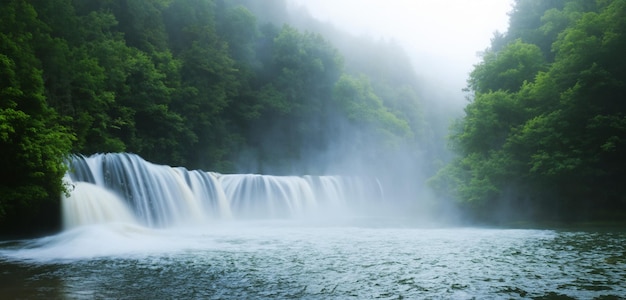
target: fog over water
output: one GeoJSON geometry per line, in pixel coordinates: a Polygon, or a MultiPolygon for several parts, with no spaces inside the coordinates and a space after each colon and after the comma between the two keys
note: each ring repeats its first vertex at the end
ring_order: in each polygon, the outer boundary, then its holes
{"type": "Polygon", "coordinates": [[[327,22],[354,35],[394,41],[403,47],[412,59],[417,73],[426,85],[435,84],[453,95],[449,100],[461,107],[465,104],[461,91],[465,86],[465,82],[474,65],[480,61],[479,53],[488,47],[495,31],[506,32],[508,25],[508,13],[512,8],[513,0],[449,0],[445,1],[433,0],[392,0],[388,1],[366,0],[345,0],[341,1],[327,0],[308,1],[304,0],[291,0],[292,9],[306,9],[314,17],[323,22],[327,22]]]}
{"type": "MultiPolygon", "coordinates": [[[[255,165],[236,174],[155,163],[134,153],[109,153],[69,157],[62,204],[63,230],[57,234],[33,239],[0,240],[0,299],[435,299],[626,299],[626,232],[602,226],[590,227],[513,228],[529,225],[512,222],[508,227],[490,228],[469,223],[449,199],[437,199],[425,182],[443,160],[447,120],[459,116],[466,103],[465,80],[496,31],[506,32],[508,13],[514,0],[286,0],[292,10],[307,11],[312,16],[350,34],[402,46],[411,59],[418,78],[402,69],[406,57],[383,56],[377,44],[366,50],[357,39],[344,39],[342,57],[358,56],[352,50],[363,50],[365,59],[352,61],[364,66],[374,59],[400,75],[386,77],[420,89],[419,96],[400,94],[399,99],[408,99],[399,111],[415,104],[423,114],[411,114],[412,120],[425,119],[424,125],[414,127],[430,133],[383,153],[378,145],[381,139],[333,114],[319,124],[334,123],[338,138],[329,140],[327,148],[302,152],[304,163],[293,165],[291,173],[259,168],[261,174],[254,173],[255,165]],[[304,173],[313,164],[318,174],[304,173]]],[[[287,143],[284,126],[294,126],[287,117],[277,126],[260,127],[258,134],[268,144],[267,153],[290,153],[268,151],[287,146],[315,145],[315,138],[309,144],[287,143]]],[[[373,93],[374,88],[364,84],[353,89],[373,93]]],[[[306,100],[331,99],[329,92],[306,100]]],[[[330,32],[329,42],[346,36],[330,32]]],[[[262,7],[270,0],[252,0],[262,7]]],[[[382,103],[376,112],[389,113],[382,103]]],[[[310,20],[300,20],[298,31],[310,20]]],[[[306,99],[309,93],[306,89],[298,95],[306,99]]],[[[381,99],[365,96],[360,101],[381,99]]],[[[389,91],[402,85],[389,85],[389,91]]]]}
{"type": "MultiPolygon", "coordinates": [[[[408,209],[413,215],[420,211],[421,218],[432,217],[428,202],[442,203],[441,199],[435,199],[424,182],[436,173],[438,168],[455,155],[446,148],[450,125],[463,114],[469,93],[463,91],[469,74],[481,60],[480,53],[488,48],[495,32],[507,32],[509,13],[513,7],[513,0],[485,0],[473,1],[455,0],[447,1],[425,0],[418,1],[402,0],[381,1],[371,0],[320,1],[288,0],[293,20],[303,30],[319,31],[341,50],[347,65],[352,67],[355,74],[361,72],[360,64],[366,63],[373,58],[379,57],[379,61],[372,61],[372,65],[386,64],[400,76],[395,80],[407,80],[408,84],[415,87],[419,100],[415,105],[419,107],[428,132],[417,147],[406,149],[406,155],[396,155],[394,160],[384,166],[387,168],[373,168],[395,195],[388,197],[396,200],[403,199],[416,204],[415,208],[408,209]],[[307,23],[306,14],[328,26],[358,38],[353,39],[334,33],[331,29],[307,23]],[[406,78],[411,75],[403,68],[406,64],[403,53],[410,59],[416,78],[406,78]],[[411,151],[418,151],[424,154],[416,159],[411,151]],[[399,57],[380,57],[390,53],[399,57]],[[372,49],[362,49],[366,46],[375,45],[372,49]],[[368,58],[359,60],[351,56],[368,58]],[[385,52],[392,48],[394,52],[385,52]],[[368,54],[362,56],[359,51],[368,54]],[[362,41],[373,41],[369,44],[362,41]]],[[[354,166],[348,164],[347,170],[355,170],[354,166]]],[[[451,214],[453,219],[457,219],[457,214],[451,214]]]]}

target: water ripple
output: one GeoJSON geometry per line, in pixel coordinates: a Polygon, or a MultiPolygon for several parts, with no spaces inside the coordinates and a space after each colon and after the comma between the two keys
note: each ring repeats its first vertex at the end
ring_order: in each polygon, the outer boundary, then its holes
{"type": "MultiPolygon", "coordinates": [[[[0,293],[13,298],[37,298],[48,295],[54,298],[106,298],[129,299],[164,298],[194,298],[317,299],[340,298],[370,299],[433,298],[477,299],[570,297],[575,298],[626,297],[626,288],[622,284],[626,278],[626,232],[563,232],[548,230],[511,230],[466,228],[444,229],[295,226],[261,223],[254,226],[224,226],[192,231],[185,230],[132,234],[132,239],[146,239],[146,243],[137,242],[99,256],[86,256],[74,251],[75,258],[63,256],[61,260],[50,259],[47,255],[62,253],[62,246],[81,247],[81,240],[93,247],[94,240],[76,238],[83,234],[32,241],[3,242],[0,246],[0,283],[0,293]]],[[[113,238],[108,242],[129,242],[125,239],[113,238]]]]}

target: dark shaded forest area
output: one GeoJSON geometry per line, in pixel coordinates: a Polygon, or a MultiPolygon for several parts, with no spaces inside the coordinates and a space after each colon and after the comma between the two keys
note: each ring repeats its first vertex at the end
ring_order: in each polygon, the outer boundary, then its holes
{"type": "Polygon", "coordinates": [[[511,14],[508,32],[495,35],[481,62],[469,76],[468,89],[471,93],[471,101],[465,109],[466,115],[451,128],[451,147],[460,156],[430,180],[442,196],[456,199],[481,219],[500,221],[513,218],[555,221],[626,220],[626,107],[626,61],[623,56],[626,49],[626,1],[542,1],[518,0],[511,14]]]}
{"type": "Polygon", "coordinates": [[[446,120],[429,105],[438,100],[421,98],[430,87],[421,87],[408,56],[393,43],[351,37],[308,16],[290,16],[285,1],[219,0],[180,0],[134,1],[13,0],[0,2],[0,177],[0,232],[57,230],[59,222],[59,196],[64,190],[62,178],[66,171],[65,158],[71,153],[133,152],[151,162],[226,173],[305,174],[348,174],[375,175],[393,184],[392,192],[419,203],[427,179],[441,206],[457,205],[475,219],[496,222],[512,219],[553,220],[624,219],[626,206],[624,145],[626,141],[625,71],[623,53],[626,48],[626,1],[549,0],[516,0],[507,33],[495,33],[492,43],[468,79],[466,115],[450,127],[450,147],[457,156],[451,162],[435,120],[446,120]]]}
{"type": "Polygon", "coordinates": [[[9,179],[0,184],[0,223],[3,229],[11,230],[56,223],[59,197],[62,191],[61,179],[66,170],[64,159],[69,153],[133,152],[151,162],[226,173],[304,174],[345,173],[369,174],[396,164],[410,170],[420,166],[410,161],[424,155],[420,145],[427,135],[415,86],[414,75],[407,57],[396,46],[366,41],[362,48],[384,49],[383,53],[372,51],[350,65],[369,65],[367,70],[359,70],[344,63],[344,57],[322,35],[286,24],[289,19],[285,1],[266,1],[262,7],[273,22],[259,20],[247,7],[255,8],[255,1],[170,0],[154,1],[22,1],[2,1],[0,20],[0,65],[2,69],[0,119],[2,177],[9,179]],[[401,60],[402,69],[389,68],[388,59],[374,59],[381,55],[401,60]],[[409,158],[409,163],[398,161],[399,156],[409,158]]]}

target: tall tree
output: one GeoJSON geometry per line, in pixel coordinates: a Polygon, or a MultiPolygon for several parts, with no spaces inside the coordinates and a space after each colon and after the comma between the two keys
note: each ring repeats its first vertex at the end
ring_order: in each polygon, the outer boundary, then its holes
{"type": "Polygon", "coordinates": [[[624,147],[626,132],[626,108],[622,100],[626,96],[624,64],[620,54],[626,45],[625,24],[626,0],[596,2],[593,6],[577,1],[567,1],[558,9],[533,1],[518,1],[512,20],[510,33],[516,35],[522,32],[537,32],[549,29],[554,62],[544,61],[539,53],[547,40],[535,41],[536,46],[516,39],[497,51],[492,49],[470,75],[469,87],[474,93],[474,99],[466,108],[466,115],[453,130],[452,143],[460,155],[456,161],[441,171],[431,182],[450,197],[455,197],[487,218],[487,208],[497,212],[499,207],[507,207],[510,215],[571,220],[606,218],[617,219],[626,214],[626,201],[624,188],[619,179],[626,175],[620,166],[625,162],[616,154],[624,147]],[[541,7],[545,10],[540,22],[522,22],[514,16],[529,7],[541,7]],[[527,216],[519,215],[523,208],[529,209],[527,216]],[[452,187],[452,193],[443,190],[452,187]]]}
{"type": "Polygon", "coordinates": [[[41,65],[35,54],[36,44],[50,40],[33,7],[25,1],[16,0],[1,2],[0,11],[0,68],[2,76],[0,82],[0,157],[2,168],[0,172],[3,179],[0,185],[0,230],[4,235],[8,232],[28,232],[44,228],[50,231],[58,228],[60,215],[58,201],[63,189],[61,179],[66,169],[63,161],[71,146],[72,137],[66,128],[60,125],[57,113],[46,105],[41,65]]]}

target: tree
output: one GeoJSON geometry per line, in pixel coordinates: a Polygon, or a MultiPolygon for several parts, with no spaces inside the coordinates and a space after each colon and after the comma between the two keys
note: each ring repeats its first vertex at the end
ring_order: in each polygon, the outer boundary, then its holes
{"type": "Polygon", "coordinates": [[[520,89],[524,82],[533,80],[537,72],[545,68],[545,63],[540,49],[536,45],[524,43],[519,39],[514,42],[509,44],[502,50],[498,52],[488,51],[483,58],[483,62],[477,65],[470,75],[468,82],[469,88],[478,93],[486,93],[490,91],[504,90],[505,91],[516,92],[520,89]]]}
{"type": "MultiPolygon", "coordinates": [[[[608,1],[590,5],[577,1],[567,1],[561,9],[553,8],[546,10],[541,23],[523,24],[511,23],[510,33],[533,32],[540,27],[550,33],[554,62],[546,64],[541,58],[539,49],[545,45],[529,45],[518,40],[511,42],[498,51],[489,52],[471,74],[468,82],[475,99],[466,107],[466,114],[452,132],[452,145],[460,155],[458,159],[439,173],[430,183],[442,189],[457,185],[447,196],[459,199],[463,203],[482,203],[469,206],[485,218],[487,208],[502,207],[517,208],[526,207],[542,213],[529,214],[511,213],[517,217],[556,218],[571,220],[607,218],[618,219],[626,212],[625,190],[619,179],[626,175],[621,167],[626,161],[616,155],[624,146],[626,106],[622,100],[626,94],[624,64],[620,56],[626,44],[625,1],[608,1]]],[[[539,4],[530,1],[517,1],[522,8],[539,4]]]]}
{"type": "Polygon", "coordinates": [[[0,8],[0,66],[2,76],[0,82],[0,159],[3,167],[0,171],[3,180],[0,184],[0,230],[2,234],[47,230],[51,231],[59,227],[59,198],[63,189],[61,179],[65,172],[64,158],[71,146],[72,136],[65,127],[59,125],[57,114],[45,104],[44,88],[40,63],[35,55],[35,44],[42,39],[48,39],[33,7],[23,1],[16,1],[3,2],[0,8]]]}

